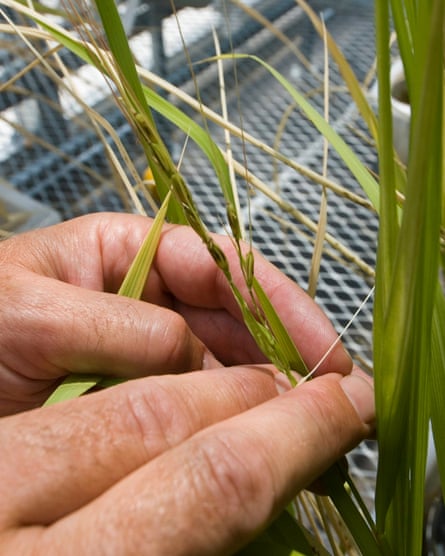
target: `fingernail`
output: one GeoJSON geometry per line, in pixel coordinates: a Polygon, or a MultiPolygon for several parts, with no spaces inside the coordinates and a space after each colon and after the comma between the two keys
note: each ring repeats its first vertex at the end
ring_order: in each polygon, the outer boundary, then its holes
{"type": "Polygon", "coordinates": [[[374,391],[372,379],[363,373],[353,372],[340,380],[340,385],[354,407],[361,420],[368,425],[373,425],[375,418],[374,391]]]}

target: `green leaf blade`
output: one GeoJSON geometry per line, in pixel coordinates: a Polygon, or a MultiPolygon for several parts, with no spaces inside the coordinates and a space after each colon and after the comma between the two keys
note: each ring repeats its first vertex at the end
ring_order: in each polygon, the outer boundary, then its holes
{"type": "MultiPolygon", "coordinates": [[[[389,271],[381,273],[375,290],[379,300],[375,314],[375,388],[378,419],[379,461],[376,492],[377,525],[380,533],[385,536],[393,549],[399,553],[420,553],[423,534],[424,486],[431,394],[431,343],[434,308],[437,299],[442,186],[443,180],[442,170],[443,52],[443,2],[434,0],[418,5],[419,29],[429,30],[421,50],[415,56],[421,58],[413,98],[411,126],[410,157],[408,166],[405,202],[393,260],[386,253],[384,262],[389,271]]],[[[380,226],[379,249],[385,244],[391,231],[384,220],[380,226]]],[[[393,187],[388,172],[382,182],[381,189],[393,187]]]]}
{"type": "Polygon", "coordinates": [[[170,191],[165,198],[143,242],[130,267],[117,294],[136,299],[140,298],[147,280],[157,249],[171,196],[170,191]]]}

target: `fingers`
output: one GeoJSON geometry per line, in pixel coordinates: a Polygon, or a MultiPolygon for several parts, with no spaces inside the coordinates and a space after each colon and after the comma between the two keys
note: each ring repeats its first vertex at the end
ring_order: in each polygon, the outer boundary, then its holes
{"type": "MultiPolygon", "coordinates": [[[[0,486],[0,525],[12,527],[20,525],[46,524],[74,511],[98,496],[112,485],[144,464],[188,438],[200,429],[243,411],[276,395],[275,371],[268,368],[240,368],[199,371],[178,376],[153,377],[127,383],[111,389],[68,402],[3,419],[0,429],[0,474],[4,479],[0,486]]],[[[176,464],[180,469],[183,463],[177,460],[176,464]]]]}
{"type": "MultiPolygon", "coordinates": [[[[148,301],[170,307],[183,314],[194,332],[218,359],[228,365],[254,361],[263,362],[264,358],[243,324],[239,309],[225,277],[215,264],[202,241],[191,228],[180,226],[166,226],[157,251],[154,270],[150,274],[144,297],[148,301]]],[[[255,274],[296,343],[309,369],[316,365],[337,338],[337,333],[324,313],[306,293],[274,266],[256,252],[255,263],[255,274]]],[[[97,228],[104,268],[114,268],[114,273],[103,274],[124,276],[130,262],[127,255],[136,249],[135,240],[147,226],[146,219],[137,219],[131,215],[121,215],[120,223],[112,219],[97,228]],[[116,250],[116,244],[121,244],[121,249],[116,250]],[[125,239],[132,247],[125,246],[125,239]]],[[[214,236],[218,244],[226,254],[235,283],[246,299],[250,299],[239,264],[238,256],[230,239],[222,236],[214,236]]],[[[319,372],[331,371],[343,373],[351,369],[352,361],[339,342],[320,367],[319,372]]]]}
{"type": "MultiPolygon", "coordinates": [[[[238,362],[259,360],[259,351],[243,326],[239,310],[225,278],[212,261],[205,247],[190,228],[172,227],[165,232],[157,254],[157,269],[167,289],[179,300],[178,306],[194,331],[220,360],[228,364],[234,364],[234,360],[226,360],[228,354],[237,353],[238,362]]],[[[309,369],[315,366],[336,340],[338,335],[324,313],[306,293],[274,266],[257,254],[255,261],[255,274],[294,340],[309,369]]],[[[319,372],[345,372],[351,370],[352,360],[339,342],[321,366],[319,372]]],[[[226,253],[235,282],[248,300],[249,296],[239,265],[238,257],[229,238],[218,237],[217,242],[226,253]]]]}
{"type": "Polygon", "coordinates": [[[11,284],[0,292],[0,298],[6,298],[5,303],[1,303],[0,324],[2,331],[0,342],[3,366],[28,378],[53,379],[62,376],[68,372],[96,372],[127,377],[133,377],[151,373],[186,371],[202,368],[204,360],[209,367],[212,359],[203,343],[193,334],[183,318],[176,312],[151,304],[110,294],[81,289],[50,278],[35,275],[23,269],[15,268],[11,270],[11,284]]]}
{"type": "MultiPolygon", "coordinates": [[[[217,358],[226,364],[265,361],[243,324],[239,310],[225,278],[215,265],[201,239],[188,227],[166,226],[159,245],[154,267],[150,274],[143,298],[151,303],[168,307],[184,315],[194,332],[217,358]]],[[[19,254],[20,262],[39,273],[86,288],[116,292],[120,285],[150,225],[150,219],[133,215],[101,214],[82,217],[36,233],[32,242],[26,234],[10,243],[10,250],[19,254]]],[[[255,273],[296,343],[309,369],[314,367],[338,337],[328,319],[309,296],[257,253],[255,264],[255,273]]],[[[217,236],[216,240],[227,255],[235,282],[249,300],[249,296],[239,266],[238,257],[229,238],[217,236]]],[[[351,360],[339,343],[320,367],[320,372],[329,371],[343,372],[351,368],[351,360]]]]}
{"type": "Polygon", "coordinates": [[[351,378],[327,374],[237,416],[207,428],[141,467],[84,508],[56,523],[44,532],[41,538],[42,546],[57,549],[61,538],[74,543],[74,553],[88,553],[99,545],[106,554],[159,555],[173,553],[179,555],[220,555],[233,553],[252,538],[292,499],[297,492],[330,466],[344,453],[369,433],[373,418],[373,391],[366,379],[354,373],[351,378]],[[103,544],[105,537],[109,542],[109,547],[103,544]]]}

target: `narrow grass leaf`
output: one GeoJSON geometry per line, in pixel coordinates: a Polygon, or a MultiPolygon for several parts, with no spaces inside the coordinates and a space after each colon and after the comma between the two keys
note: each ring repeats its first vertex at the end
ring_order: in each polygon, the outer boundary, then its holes
{"type": "MultiPolygon", "coordinates": [[[[346,483],[343,478],[344,474],[337,463],[329,469],[322,477],[324,487],[334,503],[336,508],[341,516],[352,535],[359,549],[361,554],[368,556],[389,556],[393,553],[386,544],[385,540],[377,537],[376,533],[370,526],[361,510],[355,504],[346,488],[346,483]]],[[[349,478],[347,482],[352,482],[349,478]]]]}
{"type": "Polygon", "coordinates": [[[414,35],[417,24],[413,10],[409,8],[410,1],[404,0],[390,0],[391,10],[395,28],[397,31],[397,41],[400,55],[402,59],[404,67],[404,72],[408,90],[414,91],[415,85],[415,81],[417,78],[417,71],[414,62],[414,54],[416,46],[413,42],[414,35]]]}
{"type": "Polygon", "coordinates": [[[2,0],[2,5],[6,6],[28,17],[52,35],[57,42],[65,46],[83,60],[96,67],[101,71],[105,72],[105,69],[99,58],[93,54],[91,50],[87,48],[83,42],[76,38],[61,26],[56,23],[37,10],[33,10],[23,3],[15,0],[2,0]]]}
{"type": "MultiPolygon", "coordinates": [[[[288,361],[289,369],[303,375],[307,374],[308,370],[304,362],[287,330],[284,326],[275,309],[258,281],[254,276],[253,279],[253,289],[270,328],[275,337],[284,361],[288,361]]],[[[291,382],[295,385],[295,378],[290,374],[291,382]]]]}
{"type": "MultiPolygon", "coordinates": [[[[320,271],[322,260],[324,246],[326,238],[328,214],[328,206],[327,189],[322,186],[319,211],[317,231],[315,238],[309,275],[307,291],[312,298],[315,298],[320,271]]],[[[324,63],[324,119],[329,123],[329,60],[327,42],[327,32],[326,27],[323,23],[324,63]]],[[[324,137],[323,149],[322,176],[327,177],[329,153],[329,142],[324,137]]]]}
{"type": "MultiPolygon", "coordinates": [[[[170,192],[166,197],[154,220],[129,269],[117,294],[139,300],[146,283],[159,242],[166,213],[170,197],[170,192]]],[[[64,380],[49,397],[44,405],[48,405],[78,397],[95,387],[108,387],[123,381],[119,378],[105,377],[100,375],[80,374],[70,374],[64,380]]]]}
{"type": "MultiPolygon", "coordinates": [[[[146,101],[136,66],[124,28],[116,5],[114,0],[96,0],[96,4],[109,45],[115,61],[114,68],[120,77],[121,83],[116,83],[122,96],[122,108],[133,126],[144,150],[151,170],[153,174],[159,196],[163,200],[170,190],[172,178],[177,175],[176,168],[159,134],[150,109],[146,101]]],[[[168,212],[168,220],[177,223],[185,223],[185,217],[181,205],[176,199],[172,199],[168,212]]]]}
{"type": "MultiPolygon", "coordinates": [[[[424,57],[419,66],[413,99],[412,122],[407,188],[400,231],[397,240],[395,259],[384,264],[393,264],[392,279],[376,314],[374,343],[378,344],[375,360],[375,386],[378,417],[379,463],[376,492],[377,527],[394,550],[402,554],[421,553],[423,526],[424,478],[427,445],[431,379],[431,341],[433,312],[438,284],[439,245],[442,181],[442,121],[443,23],[444,9],[442,0],[434,0],[418,5],[418,31],[423,33],[423,44],[415,59],[424,57]]],[[[391,233],[381,222],[379,248],[386,232],[391,233]]],[[[381,283],[377,283],[376,292],[381,288],[381,283]]],[[[383,183],[382,188],[392,185],[383,183]]]]}
{"type": "Polygon", "coordinates": [[[78,375],[73,374],[66,377],[64,380],[47,399],[42,406],[47,406],[81,396],[93,388],[96,387],[103,377],[99,375],[92,374],[78,375]]]}
{"type": "Polygon", "coordinates": [[[169,202],[171,197],[170,191],[165,198],[143,242],[130,267],[118,292],[119,295],[137,299],[141,297],[159,242],[169,202]]]}
{"type": "MultiPolygon", "coordinates": [[[[234,54],[230,57],[245,58],[252,59],[265,68],[283,87],[289,94],[306,116],[318,130],[330,143],[340,156],[344,162],[366,193],[372,204],[377,210],[379,205],[379,188],[377,182],[364,166],[355,153],[335,131],[324,118],[292,84],[281,74],[271,66],[261,59],[256,56],[247,54],[234,54]]],[[[222,55],[223,58],[228,56],[222,55]]]]}
{"type": "Polygon", "coordinates": [[[148,87],[143,86],[145,96],[149,105],[163,116],[167,118],[176,126],[180,129],[198,145],[209,160],[213,166],[225,198],[228,205],[236,205],[236,200],[234,196],[227,163],[219,148],[206,130],[205,130],[191,118],[176,106],[148,87]]]}
{"type": "Polygon", "coordinates": [[[443,332],[445,328],[445,297],[439,286],[436,295],[436,300],[433,324],[432,347],[432,360],[431,383],[430,393],[431,397],[431,416],[437,461],[442,487],[442,495],[445,500],[445,439],[444,435],[445,427],[445,415],[443,403],[444,399],[443,393],[445,381],[445,338],[443,332]]]}
{"type": "Polygon", "coordinates": [[[325,32],[324,26],[322,20],[305,0],[296,0],[297,2],[306,13],[310,19],[314,27],[322,38],[326,37],[326,42],[332,57],[336,63],[352,97],[364,120],[374,140],[378,141],[377,124],[375,115],[355,74],[347,60],[338,45],[329,32],[325,32]]]}
{"type": "Polygon", "coordinates": [[[393,153],[393,136],[391,102],[390,67],[390,54],[388,48],[390,40],[390,19],[389,8],[387,0],[378,0],[375,5],[376,17],[376,37],[378,81],[379,138],[378,143],[379,171],[381,188],[379,208],[380,224],[379,249],[377,255],[377,265],[378,269],[377,278],[378,283],[375,308],[376,320],[384,319],[384,309],[387,305],[389,296],[389,289],[392,283],[393,275],[393,266],[399,229],[399,225],[396,210],[395,163],[393,153]]]}
{"type": "Polygon", "coordinates": [[[94,0],[100,16],[110,49],[116,61],[116,68],[125,80],[125,85],[130,89],[137,101],[137,108],[142,111],[154,128],[154,121],[151,113],[146,103],[133,57],[117,6],[114,0],[94,0]]]}

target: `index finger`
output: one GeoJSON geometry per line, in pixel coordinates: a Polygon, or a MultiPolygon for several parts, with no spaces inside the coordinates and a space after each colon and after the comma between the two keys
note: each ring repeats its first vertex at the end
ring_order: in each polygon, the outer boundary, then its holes
{"type": "MultiPolygon", "coordinates": [[[[146,301],[171,308],[182,314],[194,332],[219,360],[227,364],[237,364],[266,361],[243,324],[241,314],[226,279],[209,254],[206,247],[194,231],[190,227],[167,225],[163,231],[154,264],[143,295],[146,301]]],[[[45,254],[45,264],[41,264],[40,272],[45,272],[57,278],[86,288],[116,292],[150,226],[151,220],[145,217],[125,214],[102,213],[78,218],[47,230],[39,230],[38,255],[45,254]],[[57,234],[60,241],[52,241],[57,234]],[[47,260],[53,261],[48,268],[47,260]]],[[[257,252],[255,258],[255,274],[270,299],[283,323],[289,331],[309,369],[316,365],[337,339],[337,333],[324,313],[306,293],[257,252]]],[[[226,254],[235,283],[246,299],[250,299],[239,264],[238,256],[229,237],[214,236],[215,240],[226,254]]],[[[331,371],[343,373],[351,369],[352,362],[342,346],[338,343],[320,367],[320,372],[331,371]]]]}
{"type": "MultiPolygon", "coordinates": [[[[204,244],[190,228],[172,227],[163,234],[156,258],[157,270],[167,291],[171,292],[180,303],[180,308],[196,335],[208,345],[218,359],[224,362],[224,354],[235,352],[238,345],[246,352],[249,348],[252,355],[256,348],[244,329],[241,313],[225,276],[216,266],[204,244]]],[[[328,318],[310,296],[259,253],[255,251],[255,275],[296,344],[309,370],[316,365],[337,340],[337,333],[328,318]]],[[[226,255],[234,282],[248,302],[251,298],[239,262],[239,257],[229,237],[213,236],[226,255]]],[[[343,373],[351,369],[352,361],[339,342],[320,367],[320,372],[332,371],[343,373]]],[[[246,361],[232,360],[228,364],[242,363],[246,361]]]]}

